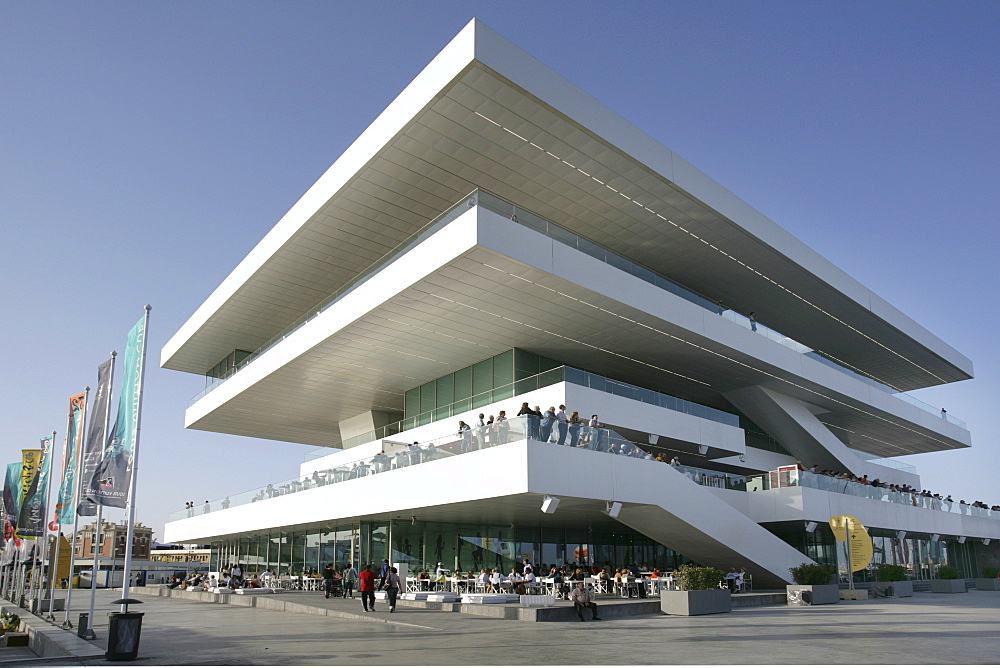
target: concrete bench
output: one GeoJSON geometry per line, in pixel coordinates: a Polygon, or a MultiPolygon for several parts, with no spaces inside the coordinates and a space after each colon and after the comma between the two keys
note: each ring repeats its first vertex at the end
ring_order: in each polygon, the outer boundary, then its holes
{"type": "Polygon", "coordinates": [[[519,603],[523,607],[551,607],[555,605],[555,597],[551,595],[521,595],[519,603]]]}

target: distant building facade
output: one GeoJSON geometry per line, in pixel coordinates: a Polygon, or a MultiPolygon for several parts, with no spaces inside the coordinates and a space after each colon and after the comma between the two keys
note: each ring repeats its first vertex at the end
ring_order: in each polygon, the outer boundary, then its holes
{"type": "MultiPolygon", "coordinates": [[[[100,558],[125,558],[127,534],[127,525],[104,522],[99,537],[95,522],[77,531],[74,542],[75,558],[80,559],[94,558],[96,552],[100,558]]],[[[132,559],[149,559],[151,554],[153,530],[137,522],[134,532],[132,559]]]]}

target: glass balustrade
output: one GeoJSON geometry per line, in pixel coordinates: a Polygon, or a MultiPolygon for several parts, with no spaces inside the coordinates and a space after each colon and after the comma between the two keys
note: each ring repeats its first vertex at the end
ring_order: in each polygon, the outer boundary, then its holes
{"type": "Polygon", "coordinates": [[[791,467],[769,472],[767,475],[752,477],[747,488],[752,491],[761,491],[785,487],[806,487],[823,491],[926,509],[976,517],[1000,519],[1000,512],[957,502],[925,496],[918,493],[894,491],[886,487],[877,487],[841,478],[795,470],[791,467]]]}
{"type": "MultiPolygon", "coordinates": [[[[613,430],[580,424],[576,425],[523,416],[479,428],[475,427],[411,445],[383,440],[383,450],[375,455],[337,463],[329,468],[225,497],[170,513],[167,521],[175,521],[252,503],[260,502],[325,486],[387,473],[397,469],[410,467],[522,440],[526,438],[556,447],[570,447],[645,460],[659,466],[669,466],[613,430]]],[[[727,489],[745,489],[745,477],[693,467],[678,466],[678,470],[691,480],[701,485],[727,489]]]]}
{"type": "Polygon", "coordinates": [[[748,317],[728,309],[626,258],[587,240],[552,222],[484,190],[478,189],[468,195],[399,244],[280,333],[270,339],[237,364],[227,378],[209,380],[207,386],[192,399],[192,403],[203,397],[251,363],[262,353],[285,338],[338,301],[381,269],[471,208],[480,206],[571,247],[697,305],[757,334],[825,364],[963,428],[967,428],[966,423],[943,411],[856,371],[843,366],[793,339],[767,327],[748,317]]]}
{"type": "Polygon", "coordinates": [[[386,438],[434,421],[456,417],[461,418],[483,406],[561,382],[574,384],[717,422],[739,428],[739,416],[730,413],[665,394],[570,367],[562,366],[498,387],[451,404],[436,407],[431,411],[406,418],[402,420],[307,453],[303,462],[329,455],[331,448],[345,449],[382,438],[386,438]]]}

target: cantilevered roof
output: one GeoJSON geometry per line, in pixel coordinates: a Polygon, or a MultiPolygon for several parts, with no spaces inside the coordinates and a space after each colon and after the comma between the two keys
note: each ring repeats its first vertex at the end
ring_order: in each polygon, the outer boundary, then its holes
{"type": "MultiPolygon", "coordinates": [[[[186,426],[198,429],[319,445],[335,443],[338,422],[367,410],[402,410],[405,390],[513,347],[526,349],[594,372],[726,410],[733,410],[722,394],[745,386],[764,385],[809,402],[846,442],[882,457],[968,447],[968,432],[850,376],[760,336],[698,306],[543,234],[480,207],[469,211],[399,257],[380,272],[187,409],[186,426]],[[864,435],[864,442],[843,434],[864,435]]],[[[601,407],[580,407],[582,413],[597,412],[601,407]]]]}
{"type": "Polygon", "coordinates": [[[485,188],[742,313],[756,312],[762,323],[903,391],[972,377],[969,360],[662,145],[479,22],[474,20],[443,50],[273,228],[162,349],[161,365],[167,368],[203,374],[234,349],[255,350],[297,320],[387,252],[476,187],[485,188]]]}

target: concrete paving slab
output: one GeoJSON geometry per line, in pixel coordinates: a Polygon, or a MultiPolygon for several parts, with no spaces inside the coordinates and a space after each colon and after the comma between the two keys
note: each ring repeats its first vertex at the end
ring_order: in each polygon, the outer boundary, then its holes
{"type": "MultiPolygon", "coordinates": [[[[360,601],[334,602],[329,610],[354,615],[349,618],[188,601],[177,598],[139,597],[145,604],[135,607],[145,612],[139,665],[332,665],[689,664],[988,664],[1000,662],[997,623],[1000,618],[1000,592],[973,592],[956,598],[917,593],[912,599],[845,601],[838,606],[737,608],[730,614],[691,618],[655,615],[598,622],[554,622],[534,624],[417,608],[399,608],[392,616],[383,608],[375,613],[360,613],[360,601]]],[[[99,646],[106,642],[107,616],[117,592],[100,592],[96,628],[99,646]]],[[[103,660],[78,660],[49,665],[107,665],[103,660]]]]}

